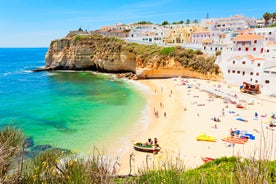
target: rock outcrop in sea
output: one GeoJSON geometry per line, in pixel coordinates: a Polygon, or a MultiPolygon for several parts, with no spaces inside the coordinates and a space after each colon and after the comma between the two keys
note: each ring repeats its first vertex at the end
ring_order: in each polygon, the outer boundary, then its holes
{"type": "Polygon", "coordinates": [[[181,76],[203,78],[217,78],[220,72],[218,66],[214,62],[216,57],[208,57],[197,51],[187,50],[180,47],[161,47],[154,45],[145,45],[134,43],[128,43],[120,39],[112,37],[104,37],[97,35],[91,35],[87,34],[79,35],[73,35],[69,34],[64,38],[52,41],[45,57],[46,63],[45,68],[49,70],[91,70],[100,72],[115,73],[120,73],[120,76],[126,76],[130,78],[160,78],[181,76]],[[122,73],[127,73],[126,75],[122,75],[122,73]]]}

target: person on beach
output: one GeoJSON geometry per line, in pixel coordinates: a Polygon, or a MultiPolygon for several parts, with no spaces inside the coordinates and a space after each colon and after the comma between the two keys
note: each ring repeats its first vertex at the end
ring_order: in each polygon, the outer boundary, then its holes
{"type": "Polygon", "coordinates": [[[158,146],[158,143],[157,138],[154,138],[154,145],[158,146]]]}
{"type": "Polygon", "coordinates": [[[230,132],[230,134],[233,138],[234,136],[234,132],[231,127],[230,132]]]}
{"type": "Polygon", "coordinates": [[[166,112],[164,112],[164,116],[166,119],[166,112]]]}
{"type": "Polygon", "coordinates": [[[255,118],[258,119],[258,114],[259,113],[255,112],[255,118]]]}

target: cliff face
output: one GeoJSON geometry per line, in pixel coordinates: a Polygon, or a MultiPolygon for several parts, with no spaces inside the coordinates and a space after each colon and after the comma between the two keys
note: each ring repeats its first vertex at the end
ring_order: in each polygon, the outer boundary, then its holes
{"type": "Polygon", "coordinates": [[[49,49],[47,53],[45,58],[46,62],[46,68],[53,69],[68,69],[72,70],[89,69],[98,71],[109,72],[126,72],[130,71],[136,73],[136,57],[129,57],[132,55],[126,50],[112,47],[109,43],[104,41],[100,39],[84,38],[72,37],[74,38],[65,38],[58,40],[52,41],[49,49]]]}
{"type": "Polygon", "coordinates": [[[93,35],[81,35],[76,36],[68,36],[62,39],[52,41],[45,58],[46,62],[46,68],[51,70],[92,70],[102,72],[110,72],[114,73],[131,72],[135,74],[139,78],[156,78],[181,76],[203,78],[218,78],[219,68],[215,66],[212,58],[205,58],[199,54],[191,53],[191,51],[180,48],[165,48],[152,45],[141,45],[134,43],[127,43],[118,39],[93,35]]]}

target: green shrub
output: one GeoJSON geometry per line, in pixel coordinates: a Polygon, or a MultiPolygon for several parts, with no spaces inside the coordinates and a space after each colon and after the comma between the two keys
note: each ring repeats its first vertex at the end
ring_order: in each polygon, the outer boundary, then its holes
{"type": "Polygon", "coordinates": [[[74,38],[74,40],[75,42],[80,40],[82,37],[80,35],[76,35],[74,38]]]}
{"type": "Polygon", "coordinates": [[[174,51],[175,49],[175,47],[167,47],[163,48],[160,52],[162,52],[160,53],[167,56],[168,55],[174,51]]]}
{"type": "Polygon", "coordinates": [[[221,55],[222,51],[221,50],[217,50],[216,52],[216,56],[217,56],[221,55]]]}

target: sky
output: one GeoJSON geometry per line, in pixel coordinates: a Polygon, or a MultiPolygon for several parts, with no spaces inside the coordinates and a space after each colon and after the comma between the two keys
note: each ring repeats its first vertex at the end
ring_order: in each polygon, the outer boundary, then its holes
{"type": "Polygon", "coordinates": [[[261,18],[265,12],[271,13],[276,12],[276,0],[184,0],[95,0],[0,0],[0,47],[48,47],[52,40],[58,39],[66,36],[70,30],[76,30],[80,28],[87,30],[94,30],[99,29],[103,26],[108,25],[113,25],[116,23],[132,23],[140,21],[149,21],[160,25],[163,21],[174,22],[182,20],[185,22],[187,19],[200,21],[202,18],[206,18],[207,14],[211,18],[229,17],[238,14],[248,17],[261,18]]]}

